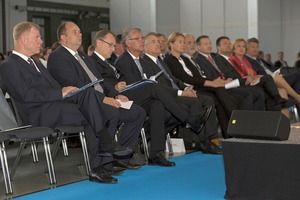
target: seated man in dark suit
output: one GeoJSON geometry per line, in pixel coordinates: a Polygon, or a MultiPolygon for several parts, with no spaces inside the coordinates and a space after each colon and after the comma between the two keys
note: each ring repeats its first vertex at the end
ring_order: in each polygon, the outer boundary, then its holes
{"type": "Polygon", "coordinates": [[[30,124],[33,126],[44,126],[52,128],[62,125],[84,125],[91,161],[91,166],[92,170],[89,177],[91,181],[107,183],[115,183],[118,181],[110,175],[114,172],[104,171],[102,167],[104,163],[112,161],[112,156],[125,156],[132,153],[132,150],[124,148],[115,143],[109,135],[106,124],[110,122],[104,112],[102,105],[98,102],[99,96],[91,87],[69,98],[62,100],[62,98],[78,89],[73,86],[68,86],[62,87],[50,74],[45,67],[33,61],[30,57],[35,54],[40,52],[42,42],[38,25],[30,22],[21,22],[15,26],[13,31],[14,43],[14,50],[6,62],[1,64],[0,69],[1,82],[2,86],[10,95],[15,100],[16,105],[25,124],[30,124]],[[98,155],[107,155],[106,159],[98,155]]]}
{"type": "Polygon", "coordinates": [[[274,73],[274,66],[273,68],[269,68],[265,66],[261,59],[257,58],[258,53],[259,49],[259,40],[255,38],[251,38],[247,40],[247,51],[246,58],[251,64],[254,69],[258,74],[263,75],[268,74],[272,76],[276,85],[280,88],[284,88],[289,96],[293,97],[297,102],[297,104],[300,104],[300,72],[295,72],[284,75],[281,75],[280,72],[276,73],[274,73]]]}
{"type": "MultiPolygon", "coordinates": [[[[196,42],[198,51],[195,55],[195,59],[198,65],[202,68],[205,73],[207,79],[212,80],[216,79],[216,78],[220,77],[228,83],[232,80],[232,77],[227,77],[221,69],[219,65],[215,62],[214,57],[216,56],[211,56],[212,46],[210,38],[206,35],[202,35],[197,38],[196,42]]],[[[244,110],[264,110],[264,94],[259,88],[247,87],[235,87],[237,88],[227,89],[228,92],[234,95],[239,95],[244,96],[240,102],[241,104],[239,109],[244,110]]]]}
{"type": "MultiPolygon", "coordinates": [[[[62,86],[71,85],[78,87],[81,87],[89,83],[98,79],[102,79],[101,75],[97,73],[95,66],[88,56],[78,50],[81,44],[82,39],[82,35],[78,26],[72,22],[65,22],[58,27],[57,32],[57,36],[61,46],[56,49],[49,57],[48,62],[48,69],[51,74],[62,86]]],[[[129,100],[128,98],[122,95],[112,87],[104,81],[103,83],[95,85],[94,89],[100,98],[98,100],[102,106],[106,116],[109,120],[108,129],[111,137],[114,138],[119,125],[121,125],[118,141],[121,145],[132,149],[136,149],[138,142],[138,138],[146,115],[144,109],[133,103],[130,109],[125,109],[121,108],[121,103],[129,100]]],[[[120,164],[126,168],[132,169],[138,167],[126,161],[126,163],[114,162],[115,165],[119,166],[120,164]]]]}
{"type": "MultiPolygon", "coordinates": [[[[165,166],[174,166],[175,163],[166,160],[162,154],[162,152],[165,148],[165,133],[169,131],[165,125],[166,123],[169,127],[173,122],[170,125],[170,120],[173,121],[169,114],[164,110],[163,104],[168,104],[168,107],[174,108],[174,102],[169,97],[162,93],[159,89],[155,87],[154,88],[152,84],[148,84],[142,87],[132,90],[128,90],[124,92],[127,96],[134,100],[137,104],[141,105],[146,111],[149,117],[151,150],[151,156],[149,160],[149,164],[153,164],[165,166]],[[160,103],[159,99],[163,99],[165,101],[160,103]]],[[[92,56],[96,63],[99,71],[105,79],[113,85],[114,85],[116,89],[120,91],[126,88],[126,81],[120,81],[124,76],[112,63],[108,63],[107,60],[110,56],[113,50],[113,46],[115,43],[115,41],[113,33],[107,30],[102,30],[96,33],[94,43],[96,48],[94,53],[92,56]]],[[[176,106],[173,112],[177,112],[178,108],[176,106]]]]}
{"type": "MultiPolygon", "coordinates": [[[[122,36],[123,40],[123,44],[126,50],[116,61],[116,67],[124,76],[124,81],[128,84],[134,83],[141,80],[145,78],[143,70],[145,63],[141,58],[140,60],[140,55],[144,50],[144,39],[140,29],[138,28],[128,28],[123,32],[122,36]]],[[[175,101],[169,93],[165,92],[165,90],[157,84],[148,84],[148,89],[144,87],[143,93],[134,94],[139,96],[144,95],[149,97],[157,101],[163,105],[162,110],[161,108],[157,109],[157,112],[164,113],[165,108],[169,113],[183,124],[188,124],[199,134],[203,126],[206,121],[211,109],[207,109],[203,112],[196,116],[191,116],[193,115],[175,101]]],[[[150,130],[151,140],[153,140],[152,133],[157,129],[155,123],[160,124],[161,129],[158,129],[159,133],[164,126],[163,120],[160,115],[160,119],[154,122],[151,116],[150,119],[151,126],[150,130]]],[[[161,145],[160,149],[164,151],[165,147],[161,145]]],[[[152,155],[155,160],[156,155],[152,155]]],[[[153,111],[152,109],[148,111],[153,111]]]]}
{"type": "Polygon", "coordinates": [[[230,60],[232,56],[232,46],[230,41],[228,37],[224,36],[222,36],[217,39],[216,44],[218,52],[217,56],[215,58],[216,62],[220,67],[226,76],[234,79],[238,79],[241,85],[245,86],[243,87],[248,87],[262,90],[264,92],[265,100],[265,104],[266,110],[274,111],[278,111],[282,110],[283,112],[287,114],[286,109],[281,106],[275,105],[276,104],[274,100],[270,94],[272,92],[268,92],[271,87],[272,89],[271,85],[275,85],[270,83],[267,90],[265,86],[259,85],[252,86],[248,83],[250,82],[246,77],[242,78],[242,77],[235,69],[230,60]]]}
{"type": "MultiPolygon", "coordinates": [[[[159,76],[157,80],[158,84],[162,86],[165,90],[171,94],[178,103],[183,104],[189,106],[189,113],[195,113],[200,112],[204,108],[208,106],[210,107],[214,107],[213,99],[211,97],[201,94],[197,95],[195,89],[194,91],[192,86],[187,86],[180,80],[173,76],[168,66],[159,57],[161,52],[159,38],[158,40],[157,34],[152,32],[153,33],[148,33],[145,37],[145,50],[142,59],[145,60],[146,65],[143,66],[144,71],[147,76],[150,77],[156,74],[162,70],[165,72],[159,76]],[[193,106],[196,102],[200,103],[200,107],[193,106]]],[[[203,134],[199,134],[200,140],[203,143],[210,143],[211,140],[217,140],[217,127],[216,114],[214,109],[213,109],[204,127],[201,132],[203,134]]],[[[206,144],[201,148],[204,152],[217,154],[222,152],[219,148],[213,145],[206,145],[206,144]],[[205,148],[205,146],[207,146],[210,148],[205,148]]]]}

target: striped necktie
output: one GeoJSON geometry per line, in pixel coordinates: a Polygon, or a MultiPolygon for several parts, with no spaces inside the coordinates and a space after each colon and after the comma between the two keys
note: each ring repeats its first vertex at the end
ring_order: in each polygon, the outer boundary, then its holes
{"type": "MultiPolygon", "coordinates": [[[[93,74],[85,63],[77,52],[76,51],[75,56],[80,64],[83,68],[91,80],[92,81],[96,81],[97,79],[94,74],[93,74]]],[[[98,83],[94,85],[94,89],[102,93],[103,93],[103,89],[101,85],[98,83]]]]}
{"type": "Polygon", "coordinates": [[[175,84],[173,80],[166,71],[160,62],[158,58],[156,62],[160,69],[162,70],[165,75],[169,80],[171,82],[172,88],[179,90],[179,87],[175,84]]]}
{"type": "Polygon", "coordinates": [[[141,78],[144,79],[144,74],[143,69],[140,62],[138,58],[134,59],[135,62],[141,75],[141,78]]]}

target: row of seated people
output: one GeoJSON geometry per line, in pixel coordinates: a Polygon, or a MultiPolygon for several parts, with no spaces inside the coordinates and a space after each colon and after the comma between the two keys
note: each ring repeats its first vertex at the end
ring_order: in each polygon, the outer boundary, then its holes
{"type": "MultiPolygon", "coordinates": [[[[197,52],[195,46],[196,41],[192,35],[184,35],[180,33],[172,33],[168,38],[168,43],[170,51],[164,59],[158,59],[161,55],[161,45],[158,34],[150,33],[146,35],[143,42],[141,31],[137,28],[134,35],[137,44],[127,45],[125,36],[123,39],[123,45],[126,50],[115,62],[116,67],[124,78],[119,78],[119,80],[123,80],[128,84],[132,83],[143,78],[143,73],[149,77],[154,75],[162,69],[166,71],[157,80],[160,85],[167,81],[172,88],[172,82],[179,81],[183,82],[185,86],[193,87],[197,92],[198,99],[209,97],[213,99],[222,132],[224,138],[228,137],[226,132],[229,118],[233,109],[254,110],[274,110],[278,111],[282,110],[288,116],[289,114],[287,108],[295,104],[295,100],[289,100],[287,94],[289,94],[299,102],[299,94],[293,90],[278,73],[274,81],[270,75],[260,76],[256,76],[254,70],[249,74],[239,74],[232,65],[232,61],[228,61],[228,65],[215,62],[215,56],[209,58],[212,48],[210,40],[207,36],[199,37],[197,52]],[[224,85],[233,79],[239,79],[241,87],[228,90],[224,89],[224,85]],[[136,58],[140,57],[140,68],[132,61],[131,57],[136,58]],[[236,72],[228,75],[227,70],[236,72]],[[252,82],[258,82],[254,87],[252,82]],[[281,86],[283,88],[278,90],[277,86],[281,86]]],[[[293,74],[293,80],[290,84],[297,86],[299,74],[293,74]]],[[[109,76],[106,70],[102,69],[102,76],[107,79],[113,77],[113,72],[109,76]]],[[[231,57],[232,51],[230,41],[226,47],[230,54],[227,58],[231,57]]],[[[244,54],[246,53],[246,49],[244,45],[244,54]]],[[[115,81],[116,88],[118,82],[115,81]]],[[[228,38],[223,38],[229,40],[228,38]]]]}
{"type": "MultiPolygon", "coordinates": [[[[238,79],[241,85],[249,85],[254,86],[253,81],[257,82],[258,79],[262,79],[257,86],[262,87],[267,92],[268,98],[265,99],[266,103],[266,110],[280,110],[280,107],[276,106],[274,108],[274,100],[279,99],[277,89],[275,88],[272,80],[267,81],[267,85],[265,79],[270,79],[268,75],[272,76],[282,98],[288,99],[288,95],[294,98],[282,105],[286,108],[296,103],[299,104],[299,93],[300,91],[299,84],[300,72],[289,73],[282,76],[278,70],[277,72],[275,67],[269,67],[263,63],[263,61],[257,58],[259,47],[259,42],[256,38],[252,38],[247,41],[238,38],[232,46],[228,37],[223,36],[217,39],[217,44],[218,54],[212,53],[212,46],[209,37],[205,35],[198,37],[196,42],[193,35],[187,34],[174,33],[175,36],[171,34],[168,39],[170,47],[170,53],[165,60],[175,76],[180,77],[187,83],[196,84],[190,81],[195,81],[193,77],[195,76],[199,76],[213,80],[219,78],[223,79],[226,83],[234,79],[238,79]],[[172,49],[172,43],[174,43],[178,36],[185,44],[185,51],[176,49],[172,49]],[[174,59],[169,59],[173,56],[178,57],[178,53],[183,60],[185,66],[181,67],[174,67],[174,59]],[[237,50],[236,47],[243,48],[237,50]],[[189,58],[189,61],[185,59],[185,57],[189,58]],[[269,97],[273,97],[273,101],[269,97]]],[[[245,87],[249,90],[254,90],[256,91],[252,94],[257,96],[258,91],[257,87],[245,87]]],[[[284,113],[288,116],[289,114],[287,109],[284,109],[284,113]]],[[[256,107],[255,110],[261,110],[262,108],[256,107]]],[[[237,89],[241,90],[241,86],[237,89]]]]}
{"type": "MultiPolygon", "coordinates": [[[[42,125],[52,127],[62,124],[75,123],[87,123],[87,138],[92,161],[92,171],[90,175],[91,180],[102,182],[117,182],[111,175],[110,165],[115,155],[128,153],[128,149],[123,146],[133,149],[137,146],[139,132],[144,123],[145,113],[149,116],[149,131],[151,146],[151,155],[148,163],[166,166],[174,166],[176,164],[167,160],[161,155],[165,148],[165,133],[178,124],[188,124],[199,135],[204,153],[221,153],[220,149],[211,142],[217,135],[217,117],[220,124],[224,138],[228,137],[226,131],[229,118],[233,109],[258,110],[281,110],[292,105],[287,100],[288,86],[282,86],[286,92],[279,93],[273,80],[267,75],[256,77],[254,71],[248,72],[251,67],[248,62],[247,74],[241,74],[241,84],[248,85],[257,78],[261,79],[256,86],[226,90],[223,85],[236,77],[226,77],[226,73],[217,68],[218,64],[212,58],[206,60],[217,73],[217,77],[213,78],[213,74],[204,63],[197,64],[194,60],[195,53],[201,52],[200,48],[195,52],[195,39],[190,44],[187,36],[175,32],[168,37],[170,52],[163,60],[159,59],[161,52],[161,43],[156,33],[148,33],[144,39],[140,29],[136,28],[126,29],[122,35],[122,43],[126,51],[113,63],[107,62],[115,49],[116,41],[113,33],[106,30],[99,31],[95,36],[94,45],[95,49],[90,58],[81,52],[77,51],[81,44],[81,33],[79,27],[71,22],[64,23],[57,30],[60,46],[49,56],[48,65],[49,72],[38,64],[27,60],[32,55],[38,53],[42,42],[39,37],[39,28],[34,24],[26,22],[17,25],[14,30],[15,49],[12,56],[1,66],[0,71],[2,85],[18,103],[19,107],[28,123],[37,126],[42,125]],[[158,84],[148,84],[135,90],[121,91],[130,84],[154,75],[162,69],[164,73],[157,79],[158,84]],[[61,97],[73,92],[79,87],[102,77],[106,80],[97,87],[85,91],[66,100],[57,102],[61,97]],[[128,111],[119,108],[121,104],[113,97],[117,97],[122,101],[133,100],[136,104],[128,111]],[[119,141],[122,146],[115,144],[113,140],[119,122],[124,123],[119,141]],[[75,119],[68,106],[73,108],[79,118],[75,119]],[[21,39],[26,36],[29,42],[23,44],[21,39]],[[53,115],[53,108],[58,110],[58,115],[53,115]],[[45,121],[45,116],[52,120],[45,121]],[[216,110],[210,108],[215,105],[216,110]],[[19,68],[21,64],[25,69],[19,68]],[[189,50],[189,44],[193,47],[189,50]],[[38,38],[34,41],[34,36],[38,38]]],[[[130,164],[126,159],[118,163],[132,169],[138,167],[130,164]]],[[[211,54],[211,43],[206,50],[207,54],[211,54]]],[[[299,94],[292,96],[297,100],[299,94]]],[[[229,61],[234,64],[233,57],[229,61]]]]}
{"type": "MultiPolygon", "coordinates": [[[[97,61],[78,50],[82,41],[82,35],[78,26],[72,22],[66,22],[60,25],[57,30],[57,36],[60,46],[50,54],[46,68],[39,62],[32,59],[33,55],[40,53],[42,43],[39,26],[31,22],[21,22],[13,28],[14,49],[11,55],[0,66],[0,76],[1,86],[15,102],[24,123],[34,126],[44,126],[52,128],[62,125],[84,125],[91,162],[91,171],[88,178],[92,181],[106,183],[116,183],[117,179],[112,176],[117,173],[114,167],[122,167],[128,169],[136,169],[140,167],[130,163],[130,159],[138,144],[140,131],[144,124],[148,124],[151,146],[148,164],[171,167],[176,165],[164,157],[166,133],[178,124],[183,124],[191,128],[199,137],[202,143],[203,152],[218,154],[222,151],[211,140],[217,138],[217,128],[215,111],[212,109],[213,103],[208,97],[206,106],[201,103],[192,87],[178,92],[182,94],[188,94],[187,97],[181,96],[177,98],[177,94],[172,88],[166,89],[157,84],[148,84],[143,87],[122,93],[118,89],[126,87],[125,82],[119,83],[117,88],[107,79],[72,96],[64,98],[90,82],[103,79],[98,66],[101,64],[106,67],[114,67],[105,62],[112,54],[115,44],[115,36],[109,31],[101,30],[95,36],[95,47],[102,50],[100,54],[96,54],[97,61]],[[120,102],[127,102],[129,98],[135,101],[129,110],[120,108],[120,102]],[[116,131],[121,123],[120,135],[117,143],[114,139],[116,131]],[[147,115],[150,119],[145,121],[147,115]]],[[[143,37],[133,35],[137,33],[142,34],[134,29],[130,29],[123,34],[129,46],[136,43],[143,52],[143,37]]],[[[113,71],[113,75],[116,79],[119,75],[113,71]]],[[[140,72],[137,80],[142,78],[140,72]]]]}

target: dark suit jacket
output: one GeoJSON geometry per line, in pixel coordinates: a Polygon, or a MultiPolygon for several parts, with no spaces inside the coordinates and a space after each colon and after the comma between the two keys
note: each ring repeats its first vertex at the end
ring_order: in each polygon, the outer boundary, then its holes
{"type": "Polygon", "coordinates": [[[204,86],[204,81],[205,83],[206,79],[202,78],[197,68],[191,63],[189,59],[183,56],[180,57],[184,60],[188,69],[192,72],[193,76],[188,75],[184,70],[181,64],[178,60],[177,58],[170,54],[164,59],[164,60],[170,69],[173,75],[184,82],[196,86],[194,87],[203,88],[204,86]]]}
{"type": "Polygon", "coordinates": [[[15,54],[11,54],[7,60],[1,64],[0,73],[2,86],[11,96],[16,101],[16,105],[24,123],[25,124],[30,124],[34,126],[45,126],[53,128],[61,124],[67,123],[66,120],[72,121],[72,115],[76,121],[73,119],[74,125],[79,117],[82,121],[84,120],[76,105],[77,104],[68,103],[61,101],[62,95],[61,87],[57,81],[50,75],[46,68],[37,63],[36,64],[41,73],[40,73],[23,59],[15,54]],[[66,119],[66,114],[69,114],[70,119],[66,119]]]}
{"type": "Polygon", "coordinates": [[[245,85],[245,79],[242,78],[239,74],[233,67],[229,61],[228,61],[222,56],[218,54],[217,55],[215,58],[215,61],[218,66],[220,69],[224,74],[226,78],[238,79],[241,84],[241,85],[245,85]]]}
{"type": "MultiPolygon", "coordinates": [[[[124,75],[124,80],[127,84],[128,85],[136,82],[140,80],[141,80],[141,76],[140,72],[137,67],[135,62],[131,56],[128,52],[129,51],[125,51],[122,55],[118,57],[115,64],[116,68],[124,75]]],[[[145,65],[144,60],[140,58],[141,67],[145,65]]]]}
{"type": "Polygon", "coordinates": [[[260,65],[258,61],[254,59],[249,57],[250,56],[245,55],[245,57],[250,63],[253,68],[256,72],[257,74],[261,75],[265,75],[267,74],[264,68],[260,65]]]}
{"type": "Polygon", "coordinates": [[[194,58],[195,56],[195,60],[197,63],[201,68],[204,72],[207,79],[212,80],[216,79],[216,78],[220,77],[220,75],[215,69],[211,63],[210,63],[206,57],[201,54],[197,52],[196,51],[194,58]]]}
{"type": "Polygon", "coordinates": [[[113,52],[111,56],[108,60],[110,61],[108,62],[115,63],[116,59],[117,61],[118,56],[113,52]]]}
{"type": "MultiPolygon", "coordinates": [[[[48,62],[47,67],[49,71],[56,80],[63,86],[72,86],[81,87],[91,82],[90,78],[77,60],[67,49],[60,45],[55,51],[50,54],[48,62]]],[[[99,79],[102,77],[94,63],[87,55],[79,51],[78,52],[79,54],[94,75],[99,79]]],[[[101,83],[104,90],[104,94],[100,93],[101,97],[101,102],[105,96],[113,97],[119,94],[112,86],[105,81],[101,83]]]]}
{"type": "MultiPolygon", "coordinates": [[[[156,74],[162,70],[157,66],[157,65],[150,57],[145,54],[142,59],[145,61],[146,65],[144,66],[143,67],[144,72],[146,73],[147,77],[150,77],[156,74]]],[[[167,76],[163,73],[156,79],[161,86],[163,86],[163,88],[171,93],[172,93],[173,96],[177,96],[177,94],[178,90],[173,88],[171,82],[167,76]]],[[[160,60],[160,62],[163,67],[170,77],[179,88],[179,89],[184,90],[186,86],[185,86],[183,82],[175,77],[172,73],[168,66],[166,65],[164,61],[160,60]]]]}
{"type": "Polygon", "coordinates": [[[91,57],[96,63],[97,67],[96,67],[98,71],[105,80],[106,82],[110,83],[111,86],[113,86],[118,83],[118,82],[122,80],[122,78],[118,79],[116,78],[114,70],[98,56],[94,53],[91,56],[91,57]]]}

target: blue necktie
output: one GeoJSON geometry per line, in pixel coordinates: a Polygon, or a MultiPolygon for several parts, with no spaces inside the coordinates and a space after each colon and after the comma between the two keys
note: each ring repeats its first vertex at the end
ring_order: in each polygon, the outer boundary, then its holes
{"type": "Polygon", "coordinates": [[[139,59],[134,59],[135,62],[141,75],[141,78],[144,79],[144,73],[140,62],[139,59]]]}
{"type": "Polygon", "coordinates": [[[164,68],[160,62],[158,58],[156,62],[160,69],[162,70],[165,75],[169,80],[171,82],[172,88],[179,90],[179,88],[174,82],[167,72],[166,72],[164,68]]]}

